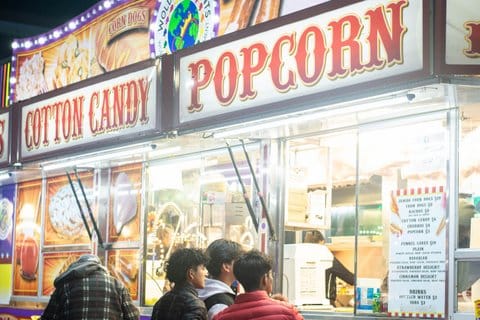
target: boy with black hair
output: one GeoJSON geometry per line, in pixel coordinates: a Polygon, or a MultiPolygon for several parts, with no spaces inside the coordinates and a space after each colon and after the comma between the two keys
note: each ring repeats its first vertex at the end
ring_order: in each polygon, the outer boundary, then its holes
{"type": "Polygon", "coordinates": [[[199,296],[205,303],[208,313],[208,319],[210,320],[219,312],[234,303],[236,292],[234,292],[231,286],[235,279],[233,272],[233,265],[234,261],[242,252],[241,245],[231,240],[221,239],[217,239],[210,244],[206,250],[206,254],[209,260],[206,266],[210,277],[206,279],[205,288],[198,290],[199,296]]]}
{"type": "Polygon", "coordinates": [[[207,262],[207,257],[200,249],[182,248],[175,251],[171,256],[166,265],[166,276],[169,281],[174,284],[173,289],[165,294],[155,303],[152,314],[151,320],[207,320],[207,311],[203,301],[198,298],[197,288],[204,288],[206,274],[205,265],[207,262]]]}
{"type": "Polygon", "coordinates": [[[245,293],[239,294],[235,299],[235,303],[214,316],[213,320],[247,320],[251,319],[264,320],[274,319],[279,320],[303,320],[303,318],[294,306],[284,301],[277,300],[270,297],[273,287],[272,263],[271,259],[264,254],[254,249],[240,256],[234,263],[234,274],[245,290],[245,293]]]}

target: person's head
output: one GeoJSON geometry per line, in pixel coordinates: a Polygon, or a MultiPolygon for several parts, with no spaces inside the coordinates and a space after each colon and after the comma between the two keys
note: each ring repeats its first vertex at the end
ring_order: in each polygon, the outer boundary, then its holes
{"type": "Polygon", "coordinates": [[[205,284],[205,278],[206,274],[205,265],[207,262],[207,257],[200,249],[186,248],[177,249],[170,257],[166,265],[166,276],[168,280],[176,285],[181,285],[189,281],[195,288],[204,288],[205,284]]]}
{"type": "Polygon", "coordinates": [[[243,254],[235,261],[233,269],[235,276],[247,293],[248,292],[259,290],[264,290],[270,294],[273,289],[272,262],[269,257],[255,249],[253,249],[243,254]]]}
{"type": "Polygon", "coordinates": [[[316,230],[312,230],[314,231],[307,231],[304,238],[304,243],[318,243],[323,244],[325,241],[325,239],[323,235],[320,231],[316,230]]]}
{"type": "Polygon", "coordinates": [[[215,279],[218,279],[225,282],[230,285],[235,279],[233,272],[233,263],[235,259],[237,259],[242,252],[241,246],[236,242],[230,240],[222,239],[217,239],[208,246],[206,250],[206,254],[209,260],[206,266],[210,276],[215,279]]]}

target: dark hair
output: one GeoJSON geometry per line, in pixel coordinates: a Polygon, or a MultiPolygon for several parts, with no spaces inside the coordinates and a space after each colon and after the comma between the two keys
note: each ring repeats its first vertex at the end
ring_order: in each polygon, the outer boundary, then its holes
{"type": "Polygon", "coordinates": [[[239,257],[242,252],[241,246],[236,242],[230,240],[222,239],[217,239],[208,246],[206,250],[206,254],[209,260],[206,266],[210,276],[215,277],[219,277],[223,263],[229,263],[233,261],[239,257]]]}
{"type": "Polygon", "coordinates": [[[314,231],[307,231],[304,238],[304,242],[307,243],[318,243],[322,241],[325,241],[325,237],[324,236],[321,232],[317,230],[312,230],[314,231]]]}
{"type": "Polygon", "coordinates": [[[186,276],[188,269],[192,268],[196,268],[201,265],[205,265],[207,262],[207,258],[203,251],[199,249],[189,248],[182,248],[176,250],[170,257],[165,267],[166,275],[167,279],[171,282],[177,284],[183,283],[187,280],[186,276]]]}
{"type": "Polygon", "coordinates": [[[259,289],[261,280],[263,276],[269,272],[272,268],[272,262],[271,258],[262,253],[255,249],[253,249],[241,255],[235,262],[233,268],[234,274],[238,281],[241,283],[247,293],[248,292],[253,291],[259,289]]]}

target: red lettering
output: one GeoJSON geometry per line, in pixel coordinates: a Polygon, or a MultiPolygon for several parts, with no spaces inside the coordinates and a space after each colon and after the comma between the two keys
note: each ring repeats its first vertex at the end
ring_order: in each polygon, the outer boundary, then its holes
{"type": "Polygon", "coordinates": [[[63,105],[59,102],[57,102],[52,105],[53,109],[54,107],[55,121],[55,133],[54,142],[58,144],[59,143],[61,142],[59,130],[60,128],[60,116],[59,114],[61,110],[62,106],[63,105]]]}
{"type": "Polygon", "coordinates": [[[271,58],[269,66],[272,81],[275,87],[281,92],[286,92],[291,89],[296,87],[295,78],[295,73],[289,68],[287,71],[286,81],[282,82],[282,69],[284,68],[285,64],[282,58],[284,53],[283,51],[284,47],[287,47],[287,52],[290,57],[295,53],[295,35],[294,33],[290,35],[285,35],[279,38],[276,42],[272,50],[271,58]]]}
{"type": "Polygon", "coordinates": [[[214,80],[216,96],[220,104],[227,105],[231,103],[234,98],[237,91],[238,78],[240,77],[238,70],[237,61],[233,53],[229,51],[227,51],[220,56],[215,71],[214,80]],[[226,74],[224,71],[226,67],[228,71],[226,74]]]}
{"type": "Polygon", "coordinates": [[[100,131],[104,133],[105,129],[109,130],[111,127],[110,118],[110,114],[109,110],[110,110],[109,104],[109,100],[110,88],[109,90],[108,88],[103,90],[103,94],[102,105],[100,121],[100,131]]]}
{"type": "Polygon", "coordinates": [[[116,127],[121,126],[123,126],[124,120],[124,93],[126,85],[122,83],[122,85],[114,87],[113,90],[113,119],[114,123],[112,124],[116,127]]]}
{"type": "Polygon", "coordinates": [[[89,114],[89,122],[90,130],[94,136],[95,135],[98,134],[101,130],[98,125],[98,121],[96,119],[95,113],[97,108],[98,108],[99,97],[99,93],[98,92],[94,92],[91,97],[90,101],[89,114]]]}
{"type": "Polygon", "coordinates": [[[76,139],[83,136],[83,114],[84,96],[80,96],[73,100],[74,103],[72,119],[73,123],[73,131],[72,138],[76,139]]]}
{"type": "MultiPolygon", "coordinates": [[[[326,24],[329,28],[323,28],[315,23],[314,19],[300,32],[280,35],[270,49],[260,41],[246,45],[236,53],[227,47],[214,62],[204,58],[189,63],[188,67],[193,83],[190,94],[190,103],[186,106],[189,112],[200,112],[203,108],[201,94],[205,91],[210,93],[213,88],[218,103],[224,106],[231,104],[237,97],[241,101],[255,99],[260,91],[253,81],[256,77],[260,78],[268,66],[273,88],[282,93],[298,88],[297,78],[299,78],[303,86],[313,86],[320,82],[325,74],[332,80],[368,71],[373,68],[391,67],[403,63],[403,45],[406,28],[403,23],[403,11],[410,3],[406,0],[396,0],[366,11],[363,17],[357,14],[348,14],[326,24]],[[239,67],[239,60],[244,63],[239,67]],[[239,82],[244,86],[239,88],[239,82]]],[[[474,35],[480,32],[480,26],[472,25],[474,35]]],[[[480,42],[477,46],[472,45],[472,49],[480,49],[480,42]]]]}
{"type": "Polygon", "coordinates": [[[66,100],[63,105],[62,122],[62,130],[63,138],[65,142],[68,142],[70,138],[71,122],[71,108],[70,101],[66,100]]]}
{"type": "Polygon", "coordinates": [[[472,58],[480,57],[480,22],[469,22],[465,23],[465,25],[466,29],[470,32],[466,39],[469,44],[468,48],[464,50],[464,54],[468,57],[474,57],[472,58]]]}
{"type": "Polygon", "coordinates": [[[328,23],[332,30],[332,43],[331,47],[332,57],[332,69],[327,75],[332,78],[345,76],[348,71],[348,61],[350,61],[350,70],[353,71],[363,69],[360,60],[361,54],[359,37],[362,26],[358,17],[351,15],[341,18],[340,21],[328,23]],[[350,30],[348,37],[346,35],[346,30],[350,30]],[[349,59],[344,59],[348,53],[349,53],[349,59]]]}
{"type": "Polygon", "coordinates": [[[240,54],[243,55],[244,59],[242,71],[243,77],[243,91],[238,95],[241,100],[251,99],[255,98],[257,92],[253,88],[253,76],[259,74],[265,68],[268,55],[266,48],[263,44],[258,43],[246,48],[240,49],[240,54]],[[252,62],[256,59],[257,63],[252,62]]]}
{"type": "Polygon", "coordinates": [[[213,73],[213,69],[211,63],[206,59],[202,59],[197,62],[190,64],[188,68],[191,72],[193,84],[191,90],[191,103],[188,107],[188,112],[197,112],[203,110],[203,105],[199,101],[200,90],[206,88],[212,79],[213,73]]]}
{"type": "Polygon", "coordinates": [[[33,148],[33,139],[32,134],[29,130],[33,125],[33,118],[32,113],[31,111],[27,113],[25,121],[25,127],[24,131],[25,145],[27,148],[27,150],[32,150],[33,148]]]}
{"type": "Polygon", "coordinates": [[[391,65],[395,63],[401,63],[403,60],[402,47],[401,45],[403,36],[407,30],[405,26],[403,26],[403,9],[408,5],[407,1],[400,1],[396,3],[392,3],[387,6],[387,11],[391,11],[391,17],[392,21],[389,26],[385,14],[385,10],[381,7],[366,12],[366,16],[370,19],[370,32],[367,38],[370,45],[369,52],[370,61],[365,64],[366,68],[377,67],[379,70],[386,62],[391,65]],[[386,60],[379,57],[380,50],[379,45],[382,44],[386,54],[386,60]]]}
{"type": "Polygon", "coordinates": [[[44,146],[48,146],[49,142],[48,136],[49,120],[48,122],[51,109],[51,107],[49,106],[45,106],[41,108],[41,111],[43,115],[43,144],[44,146]]]}
{"type": "Polygon", "coordinates": [[[126,112],[126,123],[124,123],[128,126],[135,126],[136,123],[138,118],[138,111],[139,99],[136,85],[134,81],[133,80],[128,83],[127,88],[126,112]]]}
{"type": "Polygon", "coordinates": [[[321,78],[324,72],[327,50],[324,37],[322,31],[318,28],[313,26],[306,29],[300,36],[297,55],[295,56],[298,68],[298,73],[300,78],[305,85],[311,86],[317,83],[321,78]],[[312,43],[313,48],[308,48],[308,43],[312,43]],[[310,71],[308,65],[312,66],[310,71]],[[309,63],[312,61],[313,59],[313,63],[309,63]]]}
{"type": "Polygon", "coordinates": [[[148,95],[150,87],[150,82],[145,78],[138,80],[140,91],[142,105],[141,108],[141,113],[140,120],[143,125],[149,121],[147,110],[148,95]]]}
{"type": "Polygon", "coordinates": [[[38,148],[40,144],[41,134],[41,113],[40,109],[35,109],[33,119],[33,143],[36,149],[37,148],[38,148]]]}

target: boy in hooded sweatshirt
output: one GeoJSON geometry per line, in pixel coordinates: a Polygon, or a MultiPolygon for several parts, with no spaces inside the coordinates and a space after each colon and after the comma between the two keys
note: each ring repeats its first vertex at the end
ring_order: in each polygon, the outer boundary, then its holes
{"type": "Polygon", "coordinates": [[[208,311],[208,319],[210,320],[220,311],[233,304],[236,293],[232,288],[235,278],[233,271],[233,263],[235,259],[239,257],[242,252],[241,245],[231,240],[221,239],[217,239],[210,244],[206,250],[206,254],[209,260],[206,266],[210,277],[206,279],[205,288],[198,290],[199,296],[205,303],[208,311]]]}

